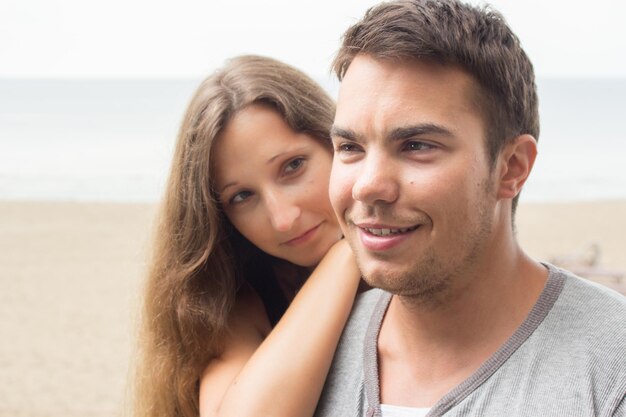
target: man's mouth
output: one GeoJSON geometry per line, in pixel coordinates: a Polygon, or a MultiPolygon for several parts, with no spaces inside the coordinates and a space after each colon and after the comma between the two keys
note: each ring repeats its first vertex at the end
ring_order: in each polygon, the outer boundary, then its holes
{"type": "Polygon", "coordinates": [[[371,222],[353,223],[358,227],[359,233],[359,240],[366,250],[374,252],[380,252],[390,250],[400,245],[412,236],[413,232],[419,229],[422,223],[412,225],[403,227],[402,226],[371,222]]]}
{"type": "Polygon", "coordinates": [[[360,227],[364,230],[371,234],[378,236],[383,236],[394,235],[398,234],[405,233],[415,230],[420,226],[418,225],[410,227],[402,228],[382,228],[360,227]]]}

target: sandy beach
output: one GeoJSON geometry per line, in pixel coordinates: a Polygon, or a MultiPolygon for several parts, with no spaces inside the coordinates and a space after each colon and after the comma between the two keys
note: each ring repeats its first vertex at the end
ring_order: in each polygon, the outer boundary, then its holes
{"type": "MultiPolygon", "coordinates": [[[[113,416],[122,415],[126,398],[125,390],[133,343],[139,286],[145,269],[155,209],[154,205],[0,202],[0,358],[0,417],[62,416],[66,417],[113,416]]],[[[563,204],[522,204],[518,211],[517,226],[520,243],[532,256],[541,259],[588,252],[587,248],[595,243],[600,250],[600,264],[607,269],[626,271],[626,201],[563,204]]]]}
{"type": "Polygon", "coordinates": [[[153,206],[100,204],[43,203],[0,203],[0,340],[0,381],[0,417],[51,416],[121,416],[133,337],[133,324],[138,288],[144,268],[153,212],[153,206]]]}

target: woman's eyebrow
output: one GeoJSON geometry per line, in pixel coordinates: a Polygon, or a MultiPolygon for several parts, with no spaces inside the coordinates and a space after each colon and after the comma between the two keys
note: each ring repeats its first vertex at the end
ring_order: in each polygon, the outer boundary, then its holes
{"type": "Polygon", "coordinates": [[[274,155],[267,160],[266,164],[270,164],[271,163],[278,158],[286,154],[293,153],[303,152],[307,147],[306,145],[301,145],[303,146],[299,146],[286,149],[274,155]]]}
{"type": "Polygon", "coordinates": [[[233,181],[231,182],[226,184],[217,192],[220,194],[221,194],[227,189],[234,186],[238,185],[238,183],[237,181],[233,181]]]}

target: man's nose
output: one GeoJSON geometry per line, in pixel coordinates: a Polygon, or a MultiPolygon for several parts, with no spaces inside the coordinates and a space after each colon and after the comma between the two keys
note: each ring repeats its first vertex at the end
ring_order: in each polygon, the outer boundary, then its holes
{"type": "Polygon", "coordinates": [[[373,205],[379,203],[392,203],[397,200],[399,193],[399,186],[394,168],[396,163],[382,153],[378,152],[366,156],[362,163],[362,169],[358,173],[352,191],[352,196],[354,200],[362,202],[369,205],[373,205]]]}
{"type": "Polygon", "coordinates": [[[271,224],[276,231],[285,232],[291,230],[296,220],[300,217],[301,211],[299,206],[292,196],[283,192],[273,191],[266,194],[266,204],[271,224]]]}

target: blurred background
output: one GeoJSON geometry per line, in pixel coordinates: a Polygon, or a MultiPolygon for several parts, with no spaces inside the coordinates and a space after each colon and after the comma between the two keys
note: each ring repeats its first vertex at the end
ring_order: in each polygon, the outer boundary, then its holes
{"type": "MultiPolygon", "coordinates": [[[[136,0],[98,2],[71,0],[0,0],[0,298],[0,416],[107,416],[123,414],[141,281],[148,257],[155,207],[163,190],[177,129],[185,107],[198,83],[231,56],[250,53],[272,56],[304,70],[335,96],[339,85],[328,70],[343,31],[377,1],[268,1],[182,0],[176,2],[136,0]]],[[[626,156],[626,30],[626,5],[616,0],[580,1],[499,0],[490,3],[502,12],[521,41],[536,70],[542,126],[536,167],[523,192],[516,226],[521,244],[534,256],[567,265],[594,280],[621,290],[619,276],[625,271],[626,199],[626,170],[621,162],[626,156]]]]}

